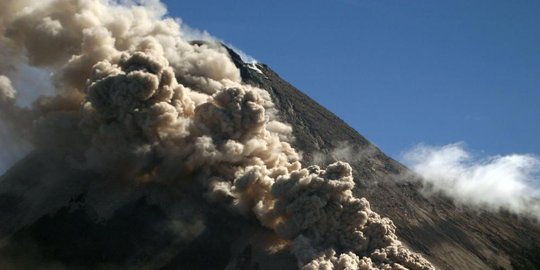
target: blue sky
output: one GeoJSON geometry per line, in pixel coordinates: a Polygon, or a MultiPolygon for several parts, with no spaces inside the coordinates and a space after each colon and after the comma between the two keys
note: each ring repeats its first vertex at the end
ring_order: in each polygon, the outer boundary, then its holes
{"type": "Polygon", "coordinates": [[[189,1],[166,0],[170,16],[179,17],[191,27],[204,30],[239,48],[277,71],[280,75],[339,116],[390,155],[395,157],[417,144],[442,145],[463,141],[471,149],[485,155],[520,153],[540,154],[540,1],[424,1],[320,0],[270,1],[254,0],[214,1],[205,0],[189,1]]]}

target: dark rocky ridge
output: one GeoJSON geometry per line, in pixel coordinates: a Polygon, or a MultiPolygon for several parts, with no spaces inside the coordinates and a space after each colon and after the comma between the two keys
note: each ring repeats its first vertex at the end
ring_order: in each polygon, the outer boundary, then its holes
{"type": "Polygon", "coordinates": [[[356,131],[336,116],[284,80],[265,64],[245,64],[234,51],[228,50],[240,71],[244,82],[263,88],[270,92],[282,120],[292,125],[295,138],[293,145],[304,153],[304,163],[311,163],[314,153],[328,153],[345,142],[359,153],[364,149],[371,149],[362,157],[349,161],[353,167],[357,184],[356,192],[358,196],[366,197],[375,211],[392,219],[396,225],[399,238],[414,250],[420,252],[440,269],[540,269],[540,224],[506,213],[491,213],[477,210],[458,208],[448,199],[441,196],[424,197],[420,192],[421,185],[407,168],[384,154],[356,131]],[[402,181],[404,177],[413,181],[402,181]],[[260,70],[261,74],[254,67],[260,70]]]}

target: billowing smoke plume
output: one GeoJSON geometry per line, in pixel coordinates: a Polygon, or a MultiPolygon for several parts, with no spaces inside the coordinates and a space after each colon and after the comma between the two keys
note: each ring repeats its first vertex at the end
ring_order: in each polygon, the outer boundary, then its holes
{"type": "MultiPolygon", "coordinates": [[[[431,265],[420,256],[409,251],[397,239],[393,222],[371,211],[367,200],[351,195],[354,185],[351,166],[340,161],[322,169],[316,166],[302,168],[298,152],[290,146],[291,128],[277,119],[269,93],[265,91],[242,83],[239,71],[232,62],[225,48],[216,43],[187,41],[180,30],[179,21],[164,17],[164,6],[154,1],[145,1],[144,5],[123,1],[123,5],[113,1],[99,0],[57,0],[33,2],[2,0],[0,26],[2,55],[0,85],[1,117],[39,152],[59,156],[73,167],[111,176],[120,183],[128,182],[174,190],[177,197],[198,196],[214,204],[223,205],[247,218],[254,216],[260,225],[273,231],[296,257],[299,266],[306,269],[433,269],[431,265]],[[35,101],[31,109],[17,107],[15,103],[16,92],[9,78],[17,73],[22,62],[52,72],[51,81],[56,90],[55,96],[41,97],[35,101]],[[200,186],[202,189],[190,189],[185,186],[200,186]],[[201,194],[186,194],[194,190],[201,194]]],[[[200,235],[203,226],[178,221],[174,227],[200,235]]]]}
{"type": "Polygon", "coordinates": [[[518,214],[540,218],[540,160],[536,157],[529,155],[523,155],[515,154],[511,155],[490,157],[483,159],[477,159],[471,153],[467,152],[462,143],[458,143],[437,147],[420,145],[403,154],[405,161],[413,170],[421,175],[425,182],[426,192],[441,192],[455,200],[458,204],[482,208],[494,211],[505,210],[518,214]]]}

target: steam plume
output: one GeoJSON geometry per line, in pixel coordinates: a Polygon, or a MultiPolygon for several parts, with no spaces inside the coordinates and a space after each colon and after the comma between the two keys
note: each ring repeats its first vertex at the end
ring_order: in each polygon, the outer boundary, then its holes
{"type": "MultiPolygon", "coordinates": [[[[75,167],[114,177],[120,183],[128,182],[174,189],[177,197],[198,196],[247,217],[256,217],[260,225],[272,230],[296,256],[299,268],[308,269],[433,269],[431,265],[419,255],[408,250],[396,239],[394,223],[370,210],[368,201],[352,196],[353,183],[351,166],[342,162],[333,163],[324,170],[316,166],[301,168],[299,154],[290,144],[292,129],[278,120],[269,94],[264,90],[242,83],[239,71],[231,61],[226,49],[217,43],[186,41],[178,21],[164,16],[166,9],[157,1],[145,1],[142,5],[128,1],[124,6],[115,1],[95,0],[56,0],[35,2],[2,0],[0,27],[2,54],[0,74],[0,97],[2,118],[31,143],[35,151],[67,160],[75,167]],[[55,96],[41,97],[29,109],[17,107],[15,102],[16,92],[9,78],[22,63],[52,71],[51,81],[56,91],[55,96]],[[186,186],[200,186],[201,194],[186,194],[200,189],[181,189],[186,186]]],[[[183,239],[200,234],[204,229],[200,222],[188,223],[181,220],[173,224],[183,239]]]]}

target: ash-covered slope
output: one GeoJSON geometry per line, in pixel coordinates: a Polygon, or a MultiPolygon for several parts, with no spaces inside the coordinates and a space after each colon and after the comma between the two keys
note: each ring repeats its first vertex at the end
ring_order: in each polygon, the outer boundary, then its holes
{"type": "Polygon", "coordinates": [[[354,169],[355,180],[358,185],[354,192],[370,201],[372,208],[393,220],[397,227],[397,235],[415,250],[423,252],[430,261],[442,269],[540,269],[540,225],[507,213],[490,213],[478,210],[458,208],[448,199],[436,196],[426,198],[418,192],[421,187],[415,176],[405,167],[387,156],[340,119],[284,80],[265,64],[244,64],[237,54],[229,50],[236,64],[241,70],[242,79],[246,82],[269,91],[282,119],[293,126],[294,146],[304,152],[305,163],[310,163],[317,159],[317,153],[323,153],[331,157],[333,149],[348,148],[349,161],[354,169]]]}

